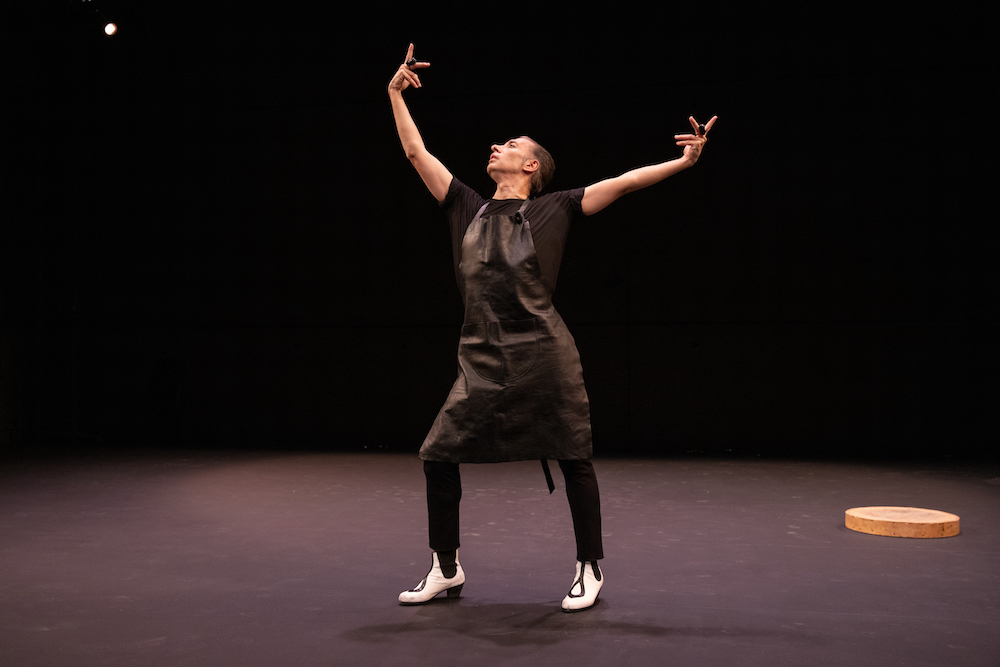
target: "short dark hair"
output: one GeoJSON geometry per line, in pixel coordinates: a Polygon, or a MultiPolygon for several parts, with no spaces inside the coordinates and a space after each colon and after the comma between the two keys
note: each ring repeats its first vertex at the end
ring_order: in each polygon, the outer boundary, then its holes
{"type": "Polygon", "coordinates": [[[525,138],[529,139],[533,145],[533,157],[539,161],[539,167],[536,171],[532,173],[530,184],[530,197],[538,196],[549,183],[554,175],[555,165],[552,155],[543,147],[534,140],[526,136],[525,138]]]}

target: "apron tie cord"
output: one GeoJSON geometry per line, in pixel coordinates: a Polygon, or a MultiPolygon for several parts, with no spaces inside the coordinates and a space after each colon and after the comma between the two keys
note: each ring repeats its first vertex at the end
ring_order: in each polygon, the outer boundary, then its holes
{"type": "Polygon", "coordinates": [[[541,463],[542,467],[545,477],[549,492],[551,494],[553,493],[555,488],[554,483],[547,460],[542,458],[541,463]]]}

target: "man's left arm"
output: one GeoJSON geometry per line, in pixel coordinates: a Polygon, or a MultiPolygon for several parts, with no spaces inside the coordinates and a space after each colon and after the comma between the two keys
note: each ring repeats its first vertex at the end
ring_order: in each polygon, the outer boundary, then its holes
{"type": "Polygon", "coordinates": [[[586,187],[581,203],[582,211],[586,216],[595,214],[626,194],[648,187],[694,165],[700,157],[701,152],[708,140],[707,134],[717,120],[717,116],[713,116],[704,126],[700,126],[692,116],[688,118],[694,129],[694,134],[675,134],[676,144],[684,147],[684,153],[680,158],[631,170],[619,176],[601,181],[586,187]]]}

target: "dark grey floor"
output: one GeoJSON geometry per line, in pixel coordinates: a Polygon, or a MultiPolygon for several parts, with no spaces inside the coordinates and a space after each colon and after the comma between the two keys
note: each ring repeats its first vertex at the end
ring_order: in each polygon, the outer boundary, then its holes
{"type": "Polygon", "coordinates": [[[464,467],[462,563],[469,577],[461,599],[416,607],[398,607],[395,596],[421,579],[428,566],[421,464],[415,457],[391,455],[193,453],[5,463],[0,471],[0,665],[421,665],[702,665],[926,665],[954,667],[1000,665],[1000,467],[704,460],[597,460],[605,518],[607,584],[596,608],[582,614],[562,614],[558,604],[572,581],[574,553],[568,508],[557,469],[557,493],[549,498],[537,462],[464,467]],[[962,535],[939,540],[911,540],[855,534],[842,525],[846,508],[879,504],[943,509],[961,515],[962,535]]]}

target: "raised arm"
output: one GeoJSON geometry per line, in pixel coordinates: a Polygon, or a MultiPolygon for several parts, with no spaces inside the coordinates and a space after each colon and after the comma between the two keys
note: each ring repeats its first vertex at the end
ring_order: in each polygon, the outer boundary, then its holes
{"type": "Polygon", "coordinates": [[[426,150],[424,143],[401,93],[408,87],[421,88],[420,80],[415,70],[429,67],[431,63],[414,61],[413,56],[414,45],[410,44],[407,51],[406,59],[389,82],[388,92],[398,134],[405,154],[415,168],[430,192],[439,202],[444,201],[452,180],[452,174],[438,159],[426,150]]]}
{"type": "Polygon", "coordinates": [[[675,134],[676,145],[684,147],[684,153],[680,158],[631,170],[619,176],[601,181],[587,187],[581,203],[584,215],[591,215],[600,211],[624,195],[657,183],[695,164],[699,158],[702,150],[708,140],[707,134],[716,121],[718,116],[714,116],[703,127],[692,117],[688,117],[695,134],[675,134]]]}

